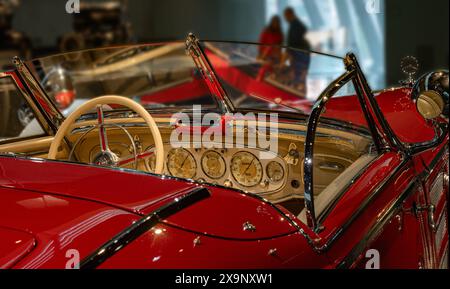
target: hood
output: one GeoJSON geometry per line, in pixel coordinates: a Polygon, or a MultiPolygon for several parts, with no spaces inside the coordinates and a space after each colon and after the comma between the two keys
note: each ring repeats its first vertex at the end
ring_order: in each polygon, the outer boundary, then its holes
{"type": "Polygon", "coordinates": [[[4,269],[9,268],[16,263],[34,249],[36,242],[34,236],[28,233],[23,231],[0,226],[0,269],[4,269]]]}
{"type": "Polygon", "coordinates": [[[0,187],[0,268],[65,268],[70,250],[75,250],[81,258],[89,254],[118,233],[128,227],[140,217],[123,210],[102,204],[60,195],[56,195],[4,187],[0,187]]]}
{"type": "MultiPolygon", "coordinates": [[[[142,173],[60,162],[7,157],[1,157],[0,162],[0,186],[79,199],[109,206],[143,216],[150,213],[180,196],[192,190],[198,185],[190,182],[142,173]]],[[[297,231],[290,221],[271,204],[253,195],[224,188],[204,185],[211,192],[209,197],[179,211],[164,220],[166,224],[199,234],[231,239],[266,239],[288,234],[297,231]]]]}

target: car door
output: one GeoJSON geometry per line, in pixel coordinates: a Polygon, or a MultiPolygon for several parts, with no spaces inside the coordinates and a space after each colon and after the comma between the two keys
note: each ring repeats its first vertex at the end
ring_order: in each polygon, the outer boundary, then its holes
{"type": "Polygon", "coordinates": [[[373,119],[381,117],[372,112],[370,116],[368,106],[373,110],[374,103],[364,103],[367,90],[362,92],[358,85],[361,78],[358,74],[352,76],[351,71],[329,87],[341,87],[331,95],[324,93],[314,106],[309,122],[308,133],[313,132],[306,138],[305,153],[305,168],[305,187],[312,187],[304,193],[307,200],[308,193],[314,197],[309,214],[315,216],[313,222],[308,223],[310,218],[298,216],[312,227],[317,234],[315,249],[329,257],[331,267],[350,268],[354,267],[383,268],[416,268],[422,264],[428,247],[417,214],[416,207],[427,199],[416,171],[414,159],[401,148],[395,146],[395,139],[390,144],[387,136],[381,133],[385,128],[373,119]],[[342,156],[338,151],[347,151],[347,164],[329,159],[325,162],[319,158],[324,154],[319,154],[323,141],[326,137],[325,127],[330,125],[333,121],[342,121],[348,124],[341,127],[341,134],[335,131],[333,136],[327,136],[335,145],[329,148],[327,155],[342,156]],[[350,130],[354,132],[353,137],[342,133],[350,130]],[[321,113],[317,118],[316,109],[321,113]],[[351,77],[360,77],[356,81],[351,77]]]}
{"type": "MultiPolygon", "coordinates": [[[[355,149],[360,155],[348,157],[348,163],[339,163],[337,151],[346,144],[341,142],[329,152],[337,156],[326,161],[321,159],[320,148],[321,139],[319,119],[318,133],[314,139],[313,176],[315,203],[315,211],[319,225],[318,232],[319,242],[318,246],[328,257],[333,267],[363,267],[368,262],[382,268],[416,268],[423,256],[423,242],[418,220],[414,213],[409,213],[407,209],[422,201],[425,197],[416,174],[413,160],[400,151],[392,150],[373,151],[364,144],[365,139],[372,140],[370,136],[352,139],[355,149]]],[[[357,101],[352,83],[347,83],[326,105],[321,117],[347,121],[360,128],[370,130],[364,118],[364,113],[357,101]]]]}
{"type": "Polygon", "coordinates": [[[417,213],[420,217],[420,225],[422,229],[424,237],[427,243],[427,249],[424,261],[423,263],[425,267],[436,268],[448,268],[448,203],[449,181],[448,173],[449,169],[448,165],[449,161],[448,150],[448,146],[446,142],[432,149],[420,153],[416,156],[417,170],[420,174],[421,182],[421,188],[424,192],[424,199],[418,205],[416,209],[417,213]]]}

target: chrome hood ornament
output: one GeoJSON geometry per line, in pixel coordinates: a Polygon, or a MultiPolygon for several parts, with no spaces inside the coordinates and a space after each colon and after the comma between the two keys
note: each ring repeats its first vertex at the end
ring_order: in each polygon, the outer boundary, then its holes
{"type": "Polygon", "coordinates": [[[414,79],[414,75],[418,72],[419,68],[419,63],[417,59],[413,56],[407,56],[403,58],[402,59],[400,65],[402,72],[406,74],[408,79],[401,81],[401,84],[405,85],[412,86],[415,80],[414,79]]]}

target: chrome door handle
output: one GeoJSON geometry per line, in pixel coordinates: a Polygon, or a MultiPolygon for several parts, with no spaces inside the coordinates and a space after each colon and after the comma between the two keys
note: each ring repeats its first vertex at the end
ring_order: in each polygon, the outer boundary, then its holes
{"type": "Polygon", "coordinates": [[[323,170],[333,171],[338,172],[342,171],[344,168],[344,166],[338,163],[332,162],[322,162],[319,164],[319,168],[323,170]]]}

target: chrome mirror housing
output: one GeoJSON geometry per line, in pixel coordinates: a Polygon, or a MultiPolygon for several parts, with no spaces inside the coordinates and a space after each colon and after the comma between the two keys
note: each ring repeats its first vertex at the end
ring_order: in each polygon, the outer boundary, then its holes
{"type": "Polygon", "coordinates": [[[449,117],[449,78],[448,71],[442,70],[425,74],[416,81],[412,89],[411,96],[412,99],[416,105],[417,111],[426,119],[434,119],[440,116],[444,118],[448,121],[449,117]]]}

